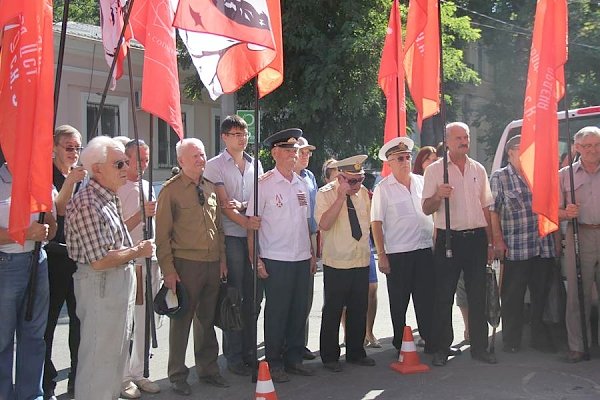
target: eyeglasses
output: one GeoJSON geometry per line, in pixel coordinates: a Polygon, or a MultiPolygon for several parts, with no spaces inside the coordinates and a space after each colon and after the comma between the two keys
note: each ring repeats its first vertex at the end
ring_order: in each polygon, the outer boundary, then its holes
{"type": "Polygon", "coordinates": [[[127,160],[121,160],[114,162],[112,165],[118,169],[119,171],[127,166],[129,166],[129,161],[127,160]]]}
{"type": "Polygon", "coordinates": [[[67,146],[59,145],[64,148],[66,152],[70,153],[77,152],[79,153],[80,152],[83,150],[83,147],[77,147],[67,146]]]}
{"type": "Polygon", "coordinates": [[[205,196],[202,187],[198,186],[196,186],[196,189],[199,202],[201,206],[204,206],[205,202],[205,196]]]}
{"type": "Polygon", "coordinates": [[[599,147],[600,149],[600,143],[596,143],[594,144],[579,144],[584,150],[588,150],[592,148],[598,149],[599,147]]]}
{"type": "Polygon", "coordinates": [[[352,186],[358,183],[362,183],[364,180],[365,179],[364,176],[362,176],[358,178],[349,179],[344,176],[344,178],[350,186],[352,186]]]}
{"type": "Polygon", "coordinates": [[[226,133],[227,136],[232,136],[239,139],[248,137],[249,135],[249,133],[247,132],[229,132],[231,133],[226,133]]]}
{"type": "Polygon", "coordinates": [[[412,157],[410,154],[407,154],[403,156],[401,155],[395,158],[389,158],[388,161],[397,161],[399,162],[410,161],[412,157]]]}
{"type": "Polygon", "coordinates": [[[309,150],[301,150],[303,149],[299,150],[299,155],[305,156],[309,156],[309,157],[313,155],[313,152],[309,150]]]}

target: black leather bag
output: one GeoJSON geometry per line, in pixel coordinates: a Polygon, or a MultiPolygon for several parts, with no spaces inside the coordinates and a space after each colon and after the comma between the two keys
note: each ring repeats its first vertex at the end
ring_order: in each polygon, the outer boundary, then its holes
{"type": "Polygon", "coordinates": [[[228,284],[227,281],[222,281],[220,287],[219,296],[216,307],[214,325],[225,331],[240,331],[243,329],[243,325],[241,313],[241,306],[242,300],[241,295],[238,289],[228,284]]]}

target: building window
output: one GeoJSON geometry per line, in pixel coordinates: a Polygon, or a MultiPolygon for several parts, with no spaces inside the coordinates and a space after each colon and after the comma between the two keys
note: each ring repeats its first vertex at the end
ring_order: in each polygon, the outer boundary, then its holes
{"type": "MultiPolygon", "coordinates": [[[[159,168],[170,168],[177,165],[176,145],[179,140],[179,137],[176,133],[166,122],[161,119],[158,119],[158,163],[159,168]]],[[[182,112],[182,120],[184,133],[184,137],[187,137],[187,132],[186,113],[182,112]]]]}
{"type": "Polygon", "coordinates": [[[96,121],[100,107],[100,103],[91,102],[87,101],[87,125],[88,141],[95,136],[103,135],[113,137],[121,135],[120,114],[120,110],[119,105],[104,104],[98,125],[97,131],[93,128],[96,121]]]}

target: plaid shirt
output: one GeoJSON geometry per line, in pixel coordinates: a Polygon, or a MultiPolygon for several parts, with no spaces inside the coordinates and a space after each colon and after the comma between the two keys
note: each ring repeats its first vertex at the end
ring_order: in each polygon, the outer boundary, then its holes
{"type": "Polygon", "coordinates": [[[116,194],[101,186],[93,178],[87,186],[79,191],[69,202],[66,209],[65,226],[66,241],[69,257],[78,263],[89,264],[105,257],[110,250],[116,250],[132,246],[132,241],[123,220],[120,201],[116,194]]]}
{"type": "Polygon", "coordinates": [[[553,234],[540,238],[538,232],[538,218],[532,209],[532,194],[528,186],[516,172],[512,165],[508,164],[507,166],[494,172],[490,179],[491,190],[495,201],[490,207],[490,211],[496,212],[499,216],[504,240],[508,250],[507,259],[513,261],[526,260],[538,256],[545,258],[555,257],[553,234]]]}

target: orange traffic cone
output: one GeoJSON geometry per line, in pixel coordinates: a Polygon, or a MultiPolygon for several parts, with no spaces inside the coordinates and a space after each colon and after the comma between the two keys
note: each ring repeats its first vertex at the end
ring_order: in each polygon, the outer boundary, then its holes
{"type": "Polygon", "coordinates": [[[430,367],[421,363],[414,341],[411,328],[410,326],[405,326],[404,328],[402,344],[398,362],[393,362],[389,367],[400,373],[405,374],[417,373],[429,371],[430,367]]]}
{"type": "Polygon", "coordinates": [[[262,360],[259,365],[258,378],[256,388],[256,400],[277,400],[277,397],[272,380],[270,375],[268,362],[262,360]]]}

